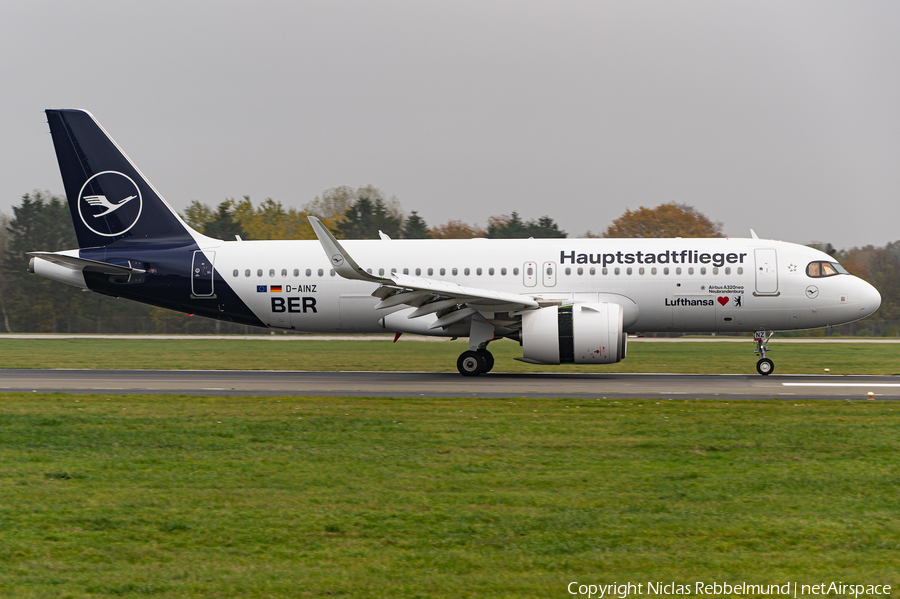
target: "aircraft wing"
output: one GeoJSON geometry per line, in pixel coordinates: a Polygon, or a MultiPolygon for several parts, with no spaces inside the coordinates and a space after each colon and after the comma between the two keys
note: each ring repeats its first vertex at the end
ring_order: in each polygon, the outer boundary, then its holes
{"type": "Polygon", "coordinates": [[[367,281],[381,285],[372,295],[381,299],[376,308],[387,308],[405,304],[417,309],[408,316],[414,318],[437,312],[442,314],[430,328],[448,326],[476,312],[509,312],[540,307],[537,301],[529,296],[464,286],[448,281],[395,274],[385,277],[376,276],[369,273],[354,260],[321,222],[317,217],[309,216],[309,220],[335,271],[344,278],[367,281]]]}

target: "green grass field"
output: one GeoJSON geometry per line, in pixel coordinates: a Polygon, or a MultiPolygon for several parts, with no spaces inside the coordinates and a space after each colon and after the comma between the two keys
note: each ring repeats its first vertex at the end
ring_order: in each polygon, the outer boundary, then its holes
{"type": "Polygon", "coordinates": [[[180,598],[361,597],[568,597],[568,582],[658,581],[855,582],[897,585],[900,580],[900,486],[898,420],[900,404],[875,402],[675,401],[272,398],[0,394],[0,597],[176,597],[180,598]]]}
{"type": "MultiPolygon", "coordinates": [[[[12,339],[0,337],[0,366],[7,368],[45,368],[232,369],[456,371],[456,357],[467,348],[464,341],[419,342],[401,339],[396,345],[388,339],[375,341],[347,341],[239,339],[135,340],[121,339],[12,339]]],[[[561,372],[660,372],[730,374],[755,373],[754,343],[704,342],[659,343],[641,342],[629,344],[627,359],[617,364],[596,366],[565,365],[557,366],[536,366],[514,361],[523,354],[517,343],[504,339],[489,345],[496,358],[495,372],[535,372],[551,370],[561,372]]],[[[775,361],[776,373],[820,374],[829,367],[832,374],[900,374],[900,344],[868,344],[778,343],[777,339],[770,343],[774,350],[767,355],[775,361]]]]}

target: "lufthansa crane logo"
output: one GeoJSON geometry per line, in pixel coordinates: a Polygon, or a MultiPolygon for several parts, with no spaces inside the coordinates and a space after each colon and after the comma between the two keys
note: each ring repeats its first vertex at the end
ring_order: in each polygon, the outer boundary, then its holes
{"type": "Polygon", "coordinates": [[[331,257],[332,266],[339,267],[344,264],[344,257],[340,254],[336,254],[331,257]]]}
{"type": "Polygon", "coordinates": [[[142,211],[142,199],[140,190],[134,181],[125,174],[115,171],[103,171],[92,176],[85,182],[79,194],[78,207],[79,216],[86,227],[98,235],[109,237],[119,236],[127,232],[137,223],[142,211]]]}

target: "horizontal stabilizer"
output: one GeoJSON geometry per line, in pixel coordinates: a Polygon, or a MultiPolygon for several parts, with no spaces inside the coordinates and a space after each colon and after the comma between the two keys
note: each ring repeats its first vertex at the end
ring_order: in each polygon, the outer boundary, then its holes
{"type": "Polygon", "coordinates": [[[28,255],[36,257],[58,265],[62,266],[75,270],[99,273],[113,275],[121,275],[144,274],[145,270],[71,256],[59,253],[47,252],[29,252],[28,255]]]}

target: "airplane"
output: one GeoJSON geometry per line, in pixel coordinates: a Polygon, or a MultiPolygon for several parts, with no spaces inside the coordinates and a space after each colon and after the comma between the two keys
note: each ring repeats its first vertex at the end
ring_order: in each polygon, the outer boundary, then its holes
{"type": "Polygon", "coordinates": [[[506,337],[522,346],[522,361],[533,364],[612,364],[625,359],[628,333],[754,333],[757,373],[769,376],[774,370],[767,343],[775,332],[835,326],[864,318],[878,310],[882,297],[872,285],[848,273],[834,258],[812,247],[760,238],[751,230],[751,238],[394,240],[383,234],[379,240],[337,240],[317,217],[308,217],[318,240],[219,240],[192,230],[170,206],[88,111],[57,108],[46,113],[78,242],[78,250],[30,252],[29,272],[94,292],[215,319],[277,330],[319,333],[396,333],[468,338],[468,349],[457,358],[457,370],[464,376],[484,375],[495,366],[488,344],[506,337]]]}

